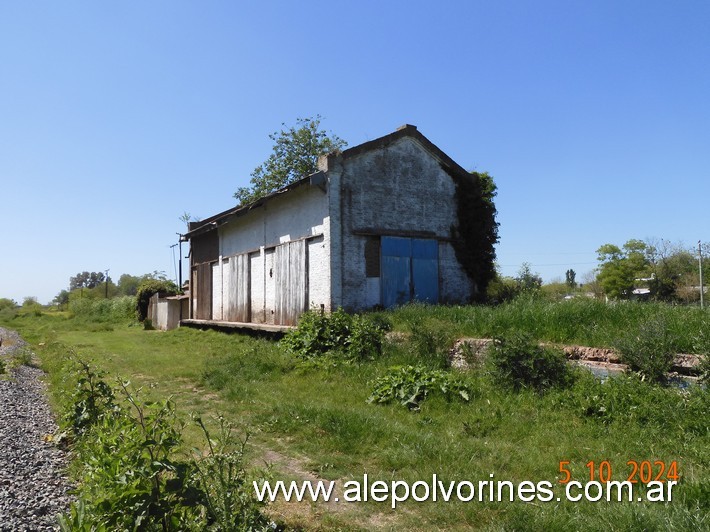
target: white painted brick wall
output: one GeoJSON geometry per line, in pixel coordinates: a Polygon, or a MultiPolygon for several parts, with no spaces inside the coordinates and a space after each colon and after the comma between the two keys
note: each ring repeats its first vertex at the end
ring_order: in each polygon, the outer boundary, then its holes
{"type": "Polygon", "coordinates": [[[257,322],[274,323],[275,288],[271,271],[273,267],[273,254],[264,249],[286,242],[319,235],[314,243],[309,240],[309,252],[312,256],[309,260],[309,306],[330,310],[331,293],[330,272],[330,222],[328,196],[318,187],[305,185],[288,192],[284,197],[271,198],[266,204],[238,217],[219,227],[219,247],[221,256],[227,257],[250,252],[251,301],[252,321],[257,322]]]}

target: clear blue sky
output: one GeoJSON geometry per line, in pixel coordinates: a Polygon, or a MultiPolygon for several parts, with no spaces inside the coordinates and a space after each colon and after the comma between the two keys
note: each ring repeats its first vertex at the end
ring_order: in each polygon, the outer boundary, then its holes
{"type": "Polygon", "coordinates": [[[183,211],[203,218],[233,206],[232,194],[272,149],[268,134],[297,118],[322,114],[325,127],[355,145],[388,133],[409,122],[465,168],[491,172],[497,182],[500,231],[498,258],[503,274],[514,275],[525,260],[548,282],[573,267],[580,277],[595,266],[595,250],[605,242],[621,244],[630,238],[658,237],[689,244],[709,239],[710,155],[710,5],[707,1],[469,1],[463,2],[371,1],[349,2],[125,1],[119,2],[3,0],[0,5],[0,297],[52,299],[77,272],[109,269],[112,277],[163,270],[173,277],[173,245],[183,211]]]}

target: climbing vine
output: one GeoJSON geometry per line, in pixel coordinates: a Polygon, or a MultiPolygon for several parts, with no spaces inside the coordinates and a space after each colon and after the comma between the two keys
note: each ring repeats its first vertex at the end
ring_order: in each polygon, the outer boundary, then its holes
{"type": "Polygon", "coordinates": [[[459,173],[449,172],[456,185],[457,214],[458,224],[451,228],[453,244],[457,259],[474,285],[471,297],[475,302],[485,298],[486,288],[495,275],[495,245],[498,241],[498,223],[495,218],[497,213],[493,199],[495,197],[497,188],[491,176],[484,172],[459,173]]]}

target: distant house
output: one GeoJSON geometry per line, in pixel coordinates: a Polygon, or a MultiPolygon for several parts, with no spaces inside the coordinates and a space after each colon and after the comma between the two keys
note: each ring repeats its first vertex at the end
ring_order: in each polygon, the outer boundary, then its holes
{"type": "Polygon", "coordinates": [[[457,182],[475,179],[410,124],[386,136],[319,158],[319,171],[254,202],[228,210],[189,225],[189,232],[182,237],[191,244],[190,319],[199,321],[285,325],[294,325],[302,312],[312,308],[330,311],[341,307],[353,311],[398,305],[412,301],[435,302],[468,302],[476,288],[457,258],[456,246],[458,225],[457,182]]]}

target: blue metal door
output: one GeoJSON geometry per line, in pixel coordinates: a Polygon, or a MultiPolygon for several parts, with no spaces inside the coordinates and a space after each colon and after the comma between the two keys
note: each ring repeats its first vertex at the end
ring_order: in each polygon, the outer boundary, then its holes
{"type": "Polygon", "coordinates": [[[398,237],[381,237],[381,257],[382,265],[381,272],[382,302],[385,307],[390,307],[407,303],[413,300],[431,303],[438,303],[438,244],[436,240],[398,237]]]}
{"type": "Polygon", "coordinates": [[[413,291],[413,300],[434,304],[438,303],[438,241],[429,239],[412,239],[412,269],[413,291]]]}
{"type": "Polygon", "coordinates": [[[388,307],[405,304],[411,300],[411,242],[410,238],[388,237],[383,237],[381,241],[381,256],[382,266],[381,281],[383,306],[388,307]]]}

